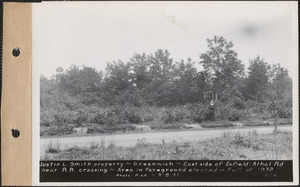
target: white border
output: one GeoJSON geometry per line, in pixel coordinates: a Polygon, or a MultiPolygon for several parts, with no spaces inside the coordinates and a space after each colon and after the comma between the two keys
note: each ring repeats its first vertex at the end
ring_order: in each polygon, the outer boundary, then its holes
{"type": "MultiPolygon", "coordinates": [[[[298,51],[299,47],[298,40],[298,1],[292,2],[275,2],[278,3],[290,3],[291,9],[294,12],[292,20],[293,26],[293,33],[291,33],[295,39],[293,40],[294,50],[292,51],[293,55],[294,67],[297,72],[293,77],[293,176],[294,182],[96,182],[83,182],[77,183],[73,182],[63,183],[39,183],[39,174],[40,146],[39,142],[40,138],[40,130],[39,119],[40,113],[39,109],[40,103],[40,78],[39,67],[43,65],[36,61],[36,55],[34,52],[35,47],[37,42],[34,37],[35,33],[34,29],[32,30],[33,37],[32,44],[33,53],[32,54],[32,135],[33,133],[32,142],[32,185],[35,186],[171,186],[180,186],[184,185],[195,186],[207,186],[211,185],[216,186],[247,186],[251,185],[260,186],[276,186],[295,185],[299,185],[299,134],[298,97],[298,51]]],[[[33,18],[35,15],[35,5],[33,2],[32,14],[33,18]]],[[[32,24],[34,28],[35,23],[34,18],[32,24]]],[[[90,2],[75,2],[78,3],[92,3],[90,2]]],[[[66,3],[64,2],[50,2],[53,3],[66,3]]],[[[221,3],[219,2],[208,2],[211,3],[221,3]]],[[[238,3],[236,2],[225,2],[228,3],[238,3]]],[[[257,3],[263,3],[262,1],[257,3]]]]}
{"type": "MultiPolygon", "coordinates": [[[[34,37],[35,31],[36,30],[32,29],[32,137],[32,185],[33,185],[37,186],[42,185],[39,181],[39,171],[40,149],[40,124],[39,126],[40,120],[40,75],[39,68],[40,70],[40,65],[36,60],[36,53],[33,51],[36,45],[36,41],[34,37]]],[[[35,14],[34,10],[34,3],[33,5],[32,12],[32,16],[36,15],[35,14]]],[[[35,22],[33,18],[32,21],[32,28],[34,28],[35,22]]]]}

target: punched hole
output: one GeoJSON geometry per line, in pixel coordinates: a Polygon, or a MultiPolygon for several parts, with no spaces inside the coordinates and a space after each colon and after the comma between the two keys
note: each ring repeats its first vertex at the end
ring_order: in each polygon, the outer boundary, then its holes
{"type": "Polygon", "coordinates": [[[20,48],[18,47],[16,48],[14,48],[12,52],[13,56],[18,57],[20,54],[20,48]]]}
{"type": "Polygon", "coordinates": [[[20,135],[20,131],[17,129],[12,129],[11,132],[12,130],[12,135],[14,138],[18,138],[20,135]]]}

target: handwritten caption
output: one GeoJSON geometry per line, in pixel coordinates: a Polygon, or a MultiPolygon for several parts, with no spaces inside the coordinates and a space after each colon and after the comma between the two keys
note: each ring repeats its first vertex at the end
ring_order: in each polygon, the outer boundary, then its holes
{"type": "Polygon", "coordinates": [[[56,181],[59,176],[64,176],[66,177],[60,180],[67,180],[68,177],[78,177],[77,180],[82,181],[107,181],[111,180],[124,181],[183,181],[187,180],[194,181],[215,181],[214,179],[222,176],[224,181],[228,180],[233,181],[249,180],[249,179],[261,181],[276,181],[280,179],[287,180],[292,180],[286,177],[287,172],[291,173],[291,163],[286,161],[40,161],[40,174],[42,181],[53,182],[48,180],[50,180],[56,177],[56,181]]]}

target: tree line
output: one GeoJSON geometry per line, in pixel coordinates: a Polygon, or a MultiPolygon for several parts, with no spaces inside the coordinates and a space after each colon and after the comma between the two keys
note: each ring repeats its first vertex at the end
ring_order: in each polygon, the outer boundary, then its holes
{"type": "Polygon", "coordinates": [[[198,60],[192,60],[190,57],[185,60],[175,61],[171,58],[169,51],[160,49],[151,54],[139,54],[135,53],[128,61],[119,60],[108,62],[104,71],[98,70],[93,67],[71,65],[69,69],[57,68],[56,74],[49,78],[42,75],[40,78],[41,104],[41,110],[45,111],[51,108],[56,108],[60,106],[67,107],[74,111],[81,104],[87,106],[96,106],[103,107],[119,105],[127,105],[136,107],[149,106],[175,106],[198,102],[205,103],[204,92],[212,91],[216,100],[223,102],[245,101],[252,100],[258,102],[270,102],[274,100],[283,100],[292,104],[292,80],[287,70],[279,64],[272,65],[265,61],[263,57],[257,56],[250,60],[248,69],[246,71],[243,63],[239,58],[232,42],[227,40],[223,37],[214,36],[212,39],[207,39],[207,51],[200,54],[198,60]],[[199,64],[202,68],[198,68],[199,64]]]}

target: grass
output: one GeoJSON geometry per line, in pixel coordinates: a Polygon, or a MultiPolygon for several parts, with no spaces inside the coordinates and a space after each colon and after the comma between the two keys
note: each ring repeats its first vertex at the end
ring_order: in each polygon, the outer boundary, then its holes
{"type": "MultiPolygon", "coordinates": [[[[276,159],[275,146],[275,134],[258,135],[255,130],[243,136],[238,133],[233,134],[229,133],[224,133],[220,138],[216,138],[204,141],[184,142],[178,142],[174,141],[167,144],[163,138],[160,144],[152,144],[148,143],[143,139],[139,140],[134,147],[127,148],[123,147],[117,147],[111,142],[106,147],[104,140],[100,143],[102,145],[96,145],[93,143],[88,147],[78,148],[80,147],[75,147],[64,150],[52,151],[47,151],[42,160],[268,160],[276,159]]],[[[292,159],[292,132],[278,132],[277,137],[277,145],[278,159],[284,160],[288,160],[292,159]]]]}
{"type": "MultiPolygon", "coordinates": [[[[213,118],[207,104],[197,103],[175,106],[165,107],[167,106],[155,107],[142,106],[140,107],[127,106],[103,107],[90,107],[80,110],[82,114],[78,115],[78,111],[65,111],[58,114],[53,111],[41,116],[41,124],[40,133],[41,137],[78,136],[115,133],[136,132],[146,128],[139,128],[147,125],[147,130],[159,131],[162,130],[181,130],[186,128],[186,124],[198,124],[203,128],[230,128],[236,126],[266,126],[273,125],[273,120],[269,111],[265,103],[258,103],[254,102],[244,103],[244,108],[238,109],[227,103],[218,102],[216,105],[215,114],[213,118]],[[80,132],[80,127],[84,131],[80,132]],[[238,122],[242,125],[237,125],[238,122]]],[[[292,118],[291,114],[289,114],[278,119],[278,124],[282,125],[287,124],[292,124],[292,118]]]]}
{"type": "Polygon", "coordinates": [[[61,144],[57,141],[54,145],[51,141],[47,147],[46,152],[47,153],[51,154],[52,153],[59,153],[61,150],[61,144]]]}
{"type": "MultiPolygon", "coordinates": [[[[150,122],[144,122],[136,126],[148,126],[150,131],[176,131],[178,130],[191,129],[184,124],[198,124],[202,128],[212,129],[213,128],[230,128],[241,127],[246,126],[244,127],[257,126],[273,126],[274,119],[262,120],[263,119],[250,118],[252,119],[247,119],[236,121],[220,120],[220,119],[213,121],[206,121],[199,123],[186,122],[186,123],[181,122],[171,123],[160,123],[156,121],[150,122]],[[235,123],[239,123],[243,126],[236,126],[235,123]]],[[[144,131],[131,124],[120,124],[113,126],[102,125],[94,123],[85,126],[84,128],[87,128],[87,133],[79,135],[75,132],[65,134],[61,129],[54,131],[58,131],[61,133],[56,133],[56,135],[49,135],[41,134],[42,137],[60,137],[65,136],[63,137],[69,136],[73,137],[80,136],[87,136],[105,134],[127,133],[144,131]]],[[[288,125],[292,124],[292,118],[278,118],[278,125],[288,125]]],[[[50,130],[45,130],[48,131],[50,130]]]]}

